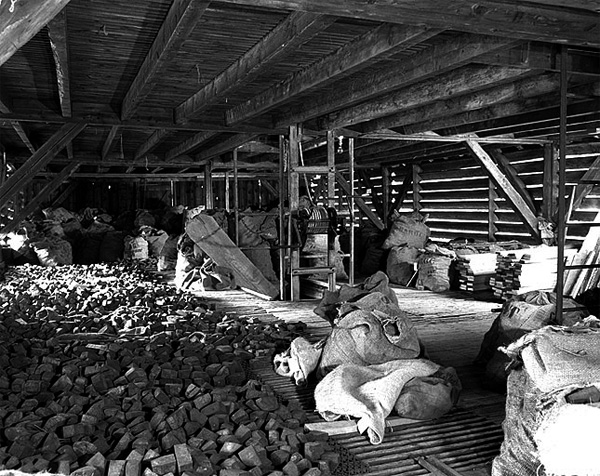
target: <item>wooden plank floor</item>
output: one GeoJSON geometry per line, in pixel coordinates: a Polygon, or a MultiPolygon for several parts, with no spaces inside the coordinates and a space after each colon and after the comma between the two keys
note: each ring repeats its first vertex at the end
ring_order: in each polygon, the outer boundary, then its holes
{"type": "MultiPolygon", "coordinates": [[[[480,371],[473,364],[484,335],[498,314],[500,303],[474,299],[469,294],[456,292],[436,293],[408,288],[394,287],[401,308],[409,314],[428,353],[430,359],[444,366],[453,366],[457,371],[464,387],[458,407],[440,420],[394,426],[392,417],[382,445],[370,445],[365,436],[356,434],[333,437],[335,443],[346,457],[338,474],[405,475],[431,474],[415,462],[415,456],[432,455],[466,475],[476,476],[488,474],[489,463],[498,452],[503,436],[501,425],[504,418],[505,396],[485,390],[480,383],[480,371]]],[[[266,301],[245,292],[232,290],[201,293],[216,309],[242,316],[251,316],[265,321],[280,320],[288,322],[302,322],[306,324],[306,337],[313,342],[328,335],[331,330],[329,323],[312,312],[319,300],[294,302],[266,301]]],[[[273,387],[283,398],[300,400],[307,411],[311,422],[323,421],[314,409],[311,386],[299,390],[290,380],[275,374],[269,358],[258,358],[251,367],[256,377],[273,387]]]]}

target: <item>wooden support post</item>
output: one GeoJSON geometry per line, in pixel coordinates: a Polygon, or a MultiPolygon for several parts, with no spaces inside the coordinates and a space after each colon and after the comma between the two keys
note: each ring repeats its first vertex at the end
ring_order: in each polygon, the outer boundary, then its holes
{"type": "Polygon", "coordinates": [[[231,207],[230,192],[230,181],[229,172],[227,171],[226,170],[224,179],[225,191],[225,208],[227,212],[229,212],[231,207]]]}
{"type": "Polygon", "coordinates": [[[497,207],[496,201],[497,197],[495,186],[492,180],[489,180],[488,191],[489,191],[488,196],[488,241],[492,242],[496,241],[496,237],[497,229],[496,225],[497,217],[496,213],[497,207]]]}
{"type": "Polygon", "coordinates": [[[233,164],[234,186],[234,233],[235,243],[237,247],[239,244],[239,185],[238,162],[238,152],[237,148],[234,148],[232,154],[233,152],[233,164]]]}
{"type": "Polygon", "coordinates": [[[421,201],[421,193],[420,183],[421,179],[420,174],[422,171],[421,167],[417,164],[413,164],[412,169],[412,175],[413,197],[413,210],[418,211],[422,210],[421,201]]]}
{"type": "Polygon", "coordinates": [[[329,130],[327,133],[327,165],[329,169],[330,173],[327,174],[327,207],[335,207],[335,174],[334,176],[335,168],[335,136],[333,131],[329,130]]]}
{"type": "Polygon", "coordinates": [[[12,221],[0,230],[0,233],[8,233],[14,230],[22,220],[38,209],[61,184],[71,176],[80,165],[78,162],[73,162],[65,167],[56,177],[49,182],[36,194],[19,213],[13,217],[12,221]]]}
{"type": "Polygon", "coordinates": [[[280,299],[286,300],[286,258],[288,255],[287,250],[290,249],[283,246],[289,245],[289,236],[291,236],[291,231],[289,228],[290,222],[286,223],[286,218],[288,218],[284,204],[287,196],[286,191],[286,155],[287,153],[284,135],[279,135],[279,202],[278,206],[279,214],[279,242],[280,246],[279,253],[279,273],[280,299]],[[286,224],[288,227],[288,237],[286,237],[286,224]]]}
{"type": "Polygon", "coordinates": [[[382,203],[383,221],[387,229],[389,225],[391,201],[391,174],[388,166],[381,167],[382,181],[382,203]]]}
{"type": "Polygon", "coordinates": [[[546,219],[556,223],[558,191],[558,151],[553,144],[544,145],[543,191],[542,216],[546,219]]]}
{"type": "MultiPolygon", "coordinates": [[[[297,210],[299,205],[299,174],[293,170],[299,166],[299,150],[301,133],[299,124],[295,124],[289,127],[289,162],[288,166],[289,206],[290,211],[297,210]]],[[[300,296],[300,280],[299,276],[291,275],[291,287],[290,298],[292,301],[299,300],[300,296]]],[[[290,269],[293,270],[300,267],[300,249],[290,248],[290,269]]],[[[290,214],[289,223],[289,233],[291,238],[294,229],[292,219],[290,214]]]]}
{"type": "Polygon", "coordinates": [[[86,127],[86,123],[69,123],[64,125],[17,170],[0,188],[0,209],[19,191],[23,189],[37,174],[41,170],[75,137],[86,127]]]}
{"type": "Polygon", "coordinates": [[[214,208],[213,185],[212,178],[211,173],[212,175],[212,165],[210,161],[204,166],[204,183],[205,205],[205,209],[209,210],[214,208]]]}
{"type": "Polygon", "coordinates": [[[355,235],[354,231],[355,223],[355,195],[354,184],[355,180],[354,173],[355,166],[354,143],[354,138],[349,138],[349,169],[350,177],[349,175],[350,189],[350,253],[349,276],[349,284],[354,286],[355,278],[355,235]]]}

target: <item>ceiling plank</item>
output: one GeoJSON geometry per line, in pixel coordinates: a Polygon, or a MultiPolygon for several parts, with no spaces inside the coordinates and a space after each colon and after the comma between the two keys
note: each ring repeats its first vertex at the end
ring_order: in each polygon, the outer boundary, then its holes
{"type": "Polygon", "coordinates": [[[66,124],[60,129],[21,166],[0,186],[0,209],[21,189],[44,167],[75,137],[86,127],[86,123],[80,123],[76,124],[66,124]]]}
{"type": "Polygon", "coordinates": [[[255,139],[258,136],[255,134],[237,134],[211,148],[201,151],[196,157],[197,161],[208,160],[237,148],[243,145],[247,142],[255,139]]]}
{"type": "MultiPolygon", "coordinates": [[[[28,149],[32,153],[34,153],[36,149],[31,142],[25,130],[22,125],[19,121],[13,121],[9,121],[12,127],[15,131],[23,143],[28,149]]],[[[0,100],[0,112],[4,114],[10,114],[10,109],[0,100]]]]}
{"type": "Polygon", "coordinates": [[[50,197],[52,193],[70,177],[74,174],[80,164],[77,162],[73,162],[68,165],[40,190],[33,199],[29,201],[25,207],[19,211],[7,225],[0,229],[0,233],[8,233],[15,230],[19,223],[35,211],[50,197]]]}
{"type": "Polygon", "coordinates": [[[480,145],[476,140],[468,139],[466,143],[472,154],[482,165],[487,171],[491,179],[507,198],[514,210],[523,220],[529,230],[534,237],[539,239],[540,235],[537,226],[538,221],[535,211],[531,209],[527,203],[513,186],[509,179],[504,175],[490,156],[480,145]]]}
{"type": "Polygon", "coordinates": [[[154,149],[170,132],[165,129],[160,129],[153,132],[149,138],[137,149],[134,155],[134,160],[138,159],[145,155],[154,149]]]}
{"type": "Polygon", "coordinates": [[[220,0],[226,3],[302,11],[394,23],[417,25],[425,24],[437,28],[485,34],[491,32],[497,36],[555,43],[600,46],[600,15],[589,14],[591,12],[572,8],[557,8],[552,5],[533,4],[511,1],[484,0],[474,3],[470,0],[404,0],[400,2],[392,2],[388,0],[347,0],[343,2],[336,0],[220,0]]]}
{"type": "Polygon", "coordinates": [[[169,161],[174,159],[189,152],[217,135],[217,133],[212,131],[208,132],[199,132],[189,139],[185,141],[178,146],[174,148],[169,150],[165,155],[165,160],[169,161]]]}
{"type": "Polygon", "coordinates": [[[473,114],[477,110],[483,109],[492,105],[517,99],[522,100],[558,91],[559,85],[559,78],[556,74],[550,73],[542,75],[523,79],[485,89],[442,101],[438,101],[408,110],[399,112],[358,125],[356,129],[363,133],[375,132],[380,130],[404,126],[408,126],[411,130],[405,130],[404,133],[411,133],[437,129],[439,126],[415,129],[411,126],[416,123],[439,120],[443,122],[442,118],[461,113],[473,114]]]}
{"type": "Polygon", "coordinates": [[[152,89],[155,76],[162,66],[170,61],[174,56],[187,37],[193,30],[198,20],[208,6],[210,2],[195,0],[174,0],[164,21],[152,45],[126,95],[121,106],[121,119],[124,120],[132,117],[140,103],[145,99],[152,89]]]}
{"type": "Polygon", "coordinates": [[[318,33],[336,21],[335,17],[326,16],[300,12],[294,12],[285,19],[228,68],[220,74],[208,84],[174,109],[175,123],[183,123],[196,114],[219,101],[233,90],[250,81],[271,64],[308,41],[318,33]]]}
{"type": "Polygon", "coordinates": [[[67,17],[65,8],[47,24],[49,38],[55,64],[60,106],[63,117],[71,117],[72,113],[71,102],[68,49],[67,17]]]}
{"type": "Polygon", "coordinates": [[[103,145],[101,154],[102,160],[105,160],[108,156],[120,127],[116,125],[112,126],[106,139],[103,145]]]}
{"type": "Polygon", "coordinates": [[[437,34],[440,30],[431,30],[421,27],[409,27],[398,25],[382,25],[318,61],[310,67],[295,74],[282,83],[278,84],[255,97],[231,109],[226,112],[226,124],[231,125],[249,119],[309,89],[331,80],[340,75],[363,67],[370,61],[380,59],[412,46],[437,34]]]}
{"type": "Polygon", "coordinates": [[[350,105],[355,104],[397,89],[407,84],[449,71],[471,62],[475,58],[485,53],[507,46],[515,42],[501,38],[466,34],[461,35],[452,42],[440,40],[424,51],[392,66],[384,72],[379,71],[363,79],[360,83],[350,82],[347,86],[317,97],[305,102],[301,108],[289,112],[275,121],[275,127],[283,127],[287,124],[296,123],[302,123],[308,120],[350,105]]]}
{"type": "Polygon", "coordinates": [[[68,4],[69,0],[22,0],[17,2],[11,1],[5,1],[0,4],[0,66],[4,64],[10,57],[34,36],[68,4]]]}
{"type": "Polygon", "coordinates": [[[332,113],[319,123],[324,130],[330,130],[376,119],[383,116],[396,113],[403,109],[420,106],[431,102],[445,100],[464,94],[491,87],[494,83],[498,83],[514,81],[530,72],[520,68],[504,68],[489,66],[468,66],[434,78],[428,79],[394,92],[383,97],[332,113]]]}

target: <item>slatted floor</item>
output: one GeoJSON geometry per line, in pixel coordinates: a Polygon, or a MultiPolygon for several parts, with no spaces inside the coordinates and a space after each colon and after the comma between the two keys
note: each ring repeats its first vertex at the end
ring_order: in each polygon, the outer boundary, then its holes
{"type": "MultiPolygon", "coordinates": [[[[444,417],[436,421],[409,423],[390,418],[383,443],[379,445],[371,445],[365,436],[354,433],[331,436],[342,457],[342,463],[337,473],[341,475],[351,474],[380,475],[426,475],[431,473],[416,462],[416,457],[432,455],[462,474],[476,476],[488,474],[489,463],[498,452],[503,436],[501,426],[504,416],[505,397],[480,387],[479,371],[472,363],[479,350],[483,336],[497,315],[500,303],[472,299],[465,293],[437,293],[397,287],[395,291],[401,308],[410,315],[427,350],[430,359],[442,365],[455,367],[461,379],[463,390],[458,407],[444,417]]],[[[267,321],[279,319],[289,322],[303,321],[307,326],[306,335],[310,340],[315,341],[330,334],[330,325],[312,312],[319,300],[295,302],[266,301],[241,291],[222,291],[203,294],[217,309],[242,316],[250,316],[267,321]]],[[[270,359],[260,358],[253,363],[251,370],[255,377],[272,387],[283,399],[299,401],[307,412],[309,422],[324,422],[314,410],[313,383],[305,388],[296,388],[289,379],[275,375],[270,359]]]]}

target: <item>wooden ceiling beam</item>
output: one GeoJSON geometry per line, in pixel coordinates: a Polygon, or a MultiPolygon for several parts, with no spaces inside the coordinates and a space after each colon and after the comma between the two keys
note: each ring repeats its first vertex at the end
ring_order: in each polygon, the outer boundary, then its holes
{"type": "Polygon", "coordinates": [[[37,173],[41,170],[74,138],[86,127],[86,123],[80,123],[76,124],[66,124],[58,131],[27,160],[27,162],[17,169],[0,187],[0,208],[2,208],[13,196],[33,179],[37,173]]]}
{"type": "Polygon", "coordinates": [[[19,2],[11,1],[5,1],[0,4],[0,66],[4,64],[10,57],[34,36],[45,26],[68,4],[69,0],[24,0],[19,2]]]}
{"type": "Polygon", "coordinates": [[[152,133],[150,137],[137,149],[134,155],[134,160],[137,160],[147,154],[155,148],[165,137],[169,135],[171,131],[167,131],[166,129],[158,129],[152,133]]]}
{"type": "Polygon", "coordinates": [[[112,126],[104,143],[102,148],[101,155],[103,162],[108,156],[120,127],[115,125],[116,126],[112,126]]]}
{"type": "Polygon", "coordinates": [[[295,74],[282,83],[278,84],[255,97],[231,109],[226,112],[226,123],[230,125],[249,119],[309,89],[331,80],[342,74],[347,74],[360,68],[364,68],[369,62],[383,58],[430,38],[437,34],[440,30],[432,30],[422,27],[409,27],[398,25],[382,25],[318,61],[310,67],[295,74]]]}
{"type": "Polygon", "coordinates": [[[140,104],[147,97],[154,85],[154,81],[158,71],[174,57],[177,51],[194,28],[198,20],[204,12],[210,2],[198,0],[174,0],[164,21],[153,43],[127,93],[121,105],[121,119],[124,120],[132,117],[140,104]]]}
{"type": "MultiPolygon", "coordinates": [[[[492,105],[517,99],[522,100],[558,91],[559,85],[559,78],[554,72],[538,76],[519,79],[509,83],[477,91],[463,90],[459,97],[447,98],[443,101],[430,102],[424,106],[420,106],[405,110],[400,110],[392,114],[363,123],[357,126],[357,130],[363,133],[374,132],[380,130],[412,125],[417,122],[425,122],[443,118],[465,112],[471,113],[476,110],[486,108],[492,105]]],[[[398,95],[403,91],[407,94],[415,94],[418,87],[413,86],[404,90],[399,90],[398,95]],[[413,90],[410,93],[407,89],[413,90]]],[[[437,129],[437,127],[430,127],[426,129],[417,130],[411,129],[410,132],[418,132],[437,129]]]]}
{"type": "Polygon", "coordinates": [[[192,117],[220,100],[235,89],[252,80],[260,73],[276,61],[293,51],[336,21],[335,17],[326,16],[300,12],[294,12],[285,19],[228,68],[200,90],[174,109],[175,123],[184,123],[192,117]]]}
{"type": "Polygon", "coordinates": [[[437,41],[426,50],[393,65],[384,71],[377,71],[365,78],[359,83],[349,81],[335,91],[320,95],[311,100],[305,101],[301,107],[291,111],[275,119],[275,127],[283,128],[286,124],[301,123],[336,110],[356,104],[392,91],[417,81],[455,69],[473,61],[473,59],[485,53],[514,44],[513,40],[483,36],[466,34],[461,35],[452,42],[441,39],[437,41]]]}
{"type": "Polygon", "coordinates": [[[530,73],[529,71],[519,68],[504,68],[489,66],[468,66],[434,78],[427,79],[374,100],[359,104],[330,114],[320,122],[320,127],[326,130],[330,130],[372,120],[410,108],[437,101],[448,100],[454,97],[490,87],[496,83],[505,83],[514,81],[530,73]]]}
{"type": "Polygon", "coordinates": [[[71,102],[69,66],[68,47],[67,20],[65,8],[54,17],[47,25],[48,34],[55,64],[55,68],[56,74],[61,112],[64,117],[71,117],[72,113],[71,102]]]}
{"type": "Polygon", "coordinates": [[[199,132],[189,139],[183,142],[176,147],[166,152],[165,156],[165,160],[168,161],[172,160],[191,151],[217,135],[217,132],[199,132]]]}
{"type": "Polygon", "coordinates": [[[349,0],[342,2],[335,0],[219,0],[225,3],[302,11],[385,22],[413,25],[429,25],[434,28],[449,29],[473,33],[488,34],[492,31],[495,36],[556,43],[596,46],[600,46],[600,15],[589,12],[589,1],[568,3],[568,7],[563,8],[539,3],[534,5],[529,3],[509,1],[485,0],[474,3],[470,0],[404,0],[400,2],[391,2],[387,0],[349,0]],[[577,9],[580,4],[586,8],[582,10],[577,9]]]}
{"type": "Polygon", "coordinates": [[[222,154],[233,150],[256,138],[257,134],[236,134],[228,139],[208,149],[202,151],[196,156],[196,160],[201,161],[208,160],[222,154]]]}

